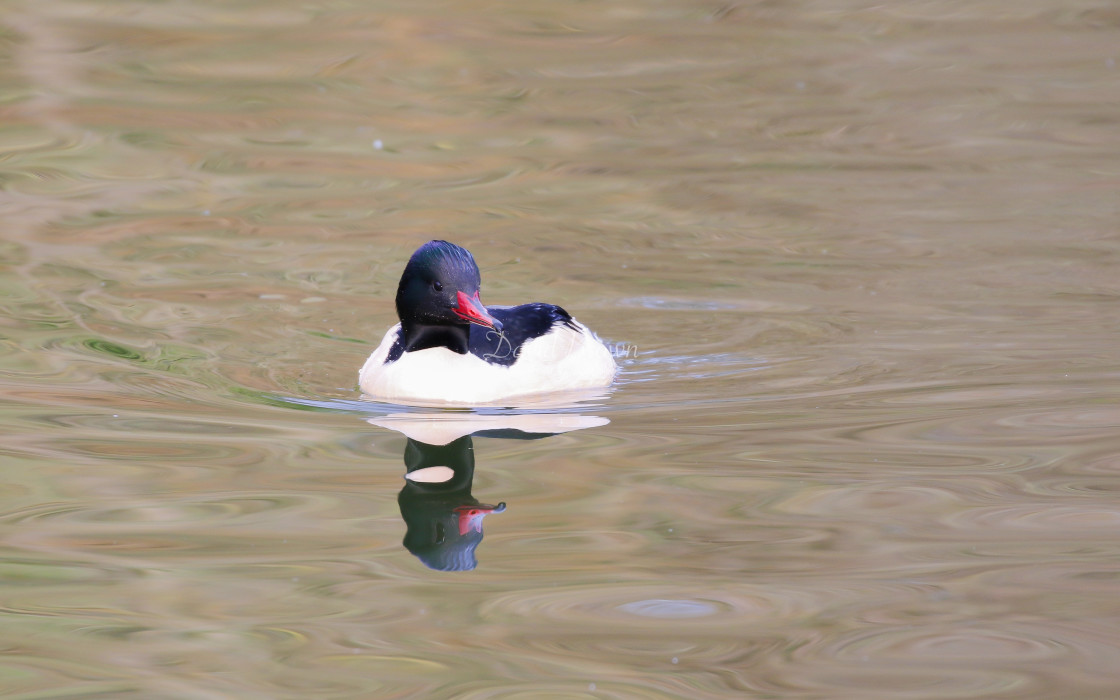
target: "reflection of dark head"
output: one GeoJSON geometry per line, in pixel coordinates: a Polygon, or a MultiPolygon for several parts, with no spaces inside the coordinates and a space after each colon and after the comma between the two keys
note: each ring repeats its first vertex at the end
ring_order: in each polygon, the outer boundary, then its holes
{"type": "Polygon", "coordinates": [[[505,503],[495,506],[483,505],[471,495],[474,465],[473,445],[470,436],[464,436],[444,446],[435,446],[409,439],[405,448],[406,482],[398,497],[398,503],[407,527],[403,545],[429,568],[442,571],[469,570],[476,567],[475,549],[483,538],[482,520],[488,513],[504,511],[505,503]],[[421,471],[434,467],[448,467],[452,473],[445,481],[416,481],[406,475],[420,476],[421,471]]]}

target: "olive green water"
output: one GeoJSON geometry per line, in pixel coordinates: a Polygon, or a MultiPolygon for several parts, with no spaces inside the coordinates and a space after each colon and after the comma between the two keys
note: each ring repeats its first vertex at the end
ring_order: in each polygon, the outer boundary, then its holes
{"type": "MultiPolygon", "coordinates": [[[[0,695],[6,698],[814,698],[1116,698],[1120,681],[1120,7],[1109,1],[747,2],[150,2],[53,0],[0,5],[0,695]],[[355,373],[393,319],[392,295],[408,253],[434,236],[470,247],[481,266],[487,303],[559,302],[612,343],[625,367],[610,395],[550,419],[582,429],[528,441],[478,435],[457,457],[409,444],[400,408],[359,401],[355,373]],[[464,522],[457,572],[437,570],[403,546],[408,518],[430,525],[444,506],[506,504],[506,511],[464,522]],[[455,493],[402,478],[426,454],[460,464],[455,493]]],[[[509,428],[524,412],[459,417],[467,430],[509,428]]]]}

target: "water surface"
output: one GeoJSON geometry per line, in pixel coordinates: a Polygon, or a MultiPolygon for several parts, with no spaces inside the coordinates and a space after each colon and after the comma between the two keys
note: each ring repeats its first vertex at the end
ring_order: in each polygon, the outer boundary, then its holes
{"type": "Polygon", "coordinates": [[[999,2],[581,3],[135,2],[9,2],[1,16],[0,109],[0,367],[4,486],[0,494],[0,677],[6,698],[231,698],[1114,698],[1119,690],[1120,364],[1120,199],[1120,14],[1109,2],[999,2]],[[610,396],[517,426],[527,411],[455,414],[474,435],[447,459],[402,424],[415,412],[359,399],[355,373],[394,318],[391,297],[410,251],[437,236],[474,250],[488,303],[559,302],[617,348],[624,368],[610,396]],[[471,542],[452,559],[422,558],[404,546],[412,506],[507,506],[445,522],[471,542]],[[455,476],[406,481],[430,454],[455,476]]]}

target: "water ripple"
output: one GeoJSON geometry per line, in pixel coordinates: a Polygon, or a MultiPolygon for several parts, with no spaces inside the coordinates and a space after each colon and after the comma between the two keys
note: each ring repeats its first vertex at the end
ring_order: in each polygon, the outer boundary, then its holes
{"type": "MultiPolygon", "coordinates": [[[[630,586],[581,586],[546,592],[531,591],[493,596],[480,607],[480,614],[484,619],[495,622],[527,617],[548,619],[550,623],[563,627],[587,625],[598,627],[624,625],[629,629],[657,628],[666,617],[671,617],[675,624],[722,628],[741,624],[743,619],[767,616],[789,616],[797,610],[794,601],[782,593],[761,588],[737,587],[729,591],[708,591],[698,588],[693,595],[666,598],[667,588],[659,587],[644,590],[630,586]]],[[[668,589],[681,595],[686,591],[668,589]]]]}

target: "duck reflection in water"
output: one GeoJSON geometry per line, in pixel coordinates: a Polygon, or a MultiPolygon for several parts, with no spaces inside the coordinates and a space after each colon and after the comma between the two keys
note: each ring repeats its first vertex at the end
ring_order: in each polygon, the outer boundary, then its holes
{"type": "Polygon", "coordinates": [[[474,451],[471,436],[463,436],[445,445],[433,445],[409,438],[405,447],[406,482],[398,497],[398,505],[408,528],[402,544],[429,568],[444,571],[471,570],[477,566],[475,551],[483,536],[483,519],[487,514],[504,512],[505,502],[494,505],[481,504],[471,493],[474,470],[474,451]]]}
{"type": "Polygon", "coordinates": [[[565,432],[604,425],[608,420],[600,417],[568,414],[476,415],[466,414],[403,414],[371,419],[370,423],[402,433],[407,437],[404,455],[406,469],[405,484],[398,496],[398,504],[407,528],[403,545],[426,566],[439,571],[473,570],[478,565],[475,552],[483,537],[483,518],[492,513],[502,513],[506,508],[504,501],[494,505],[483,504],[471,494],[475,463],[475,453],[472,437],[534,440],[565,432]]]}

